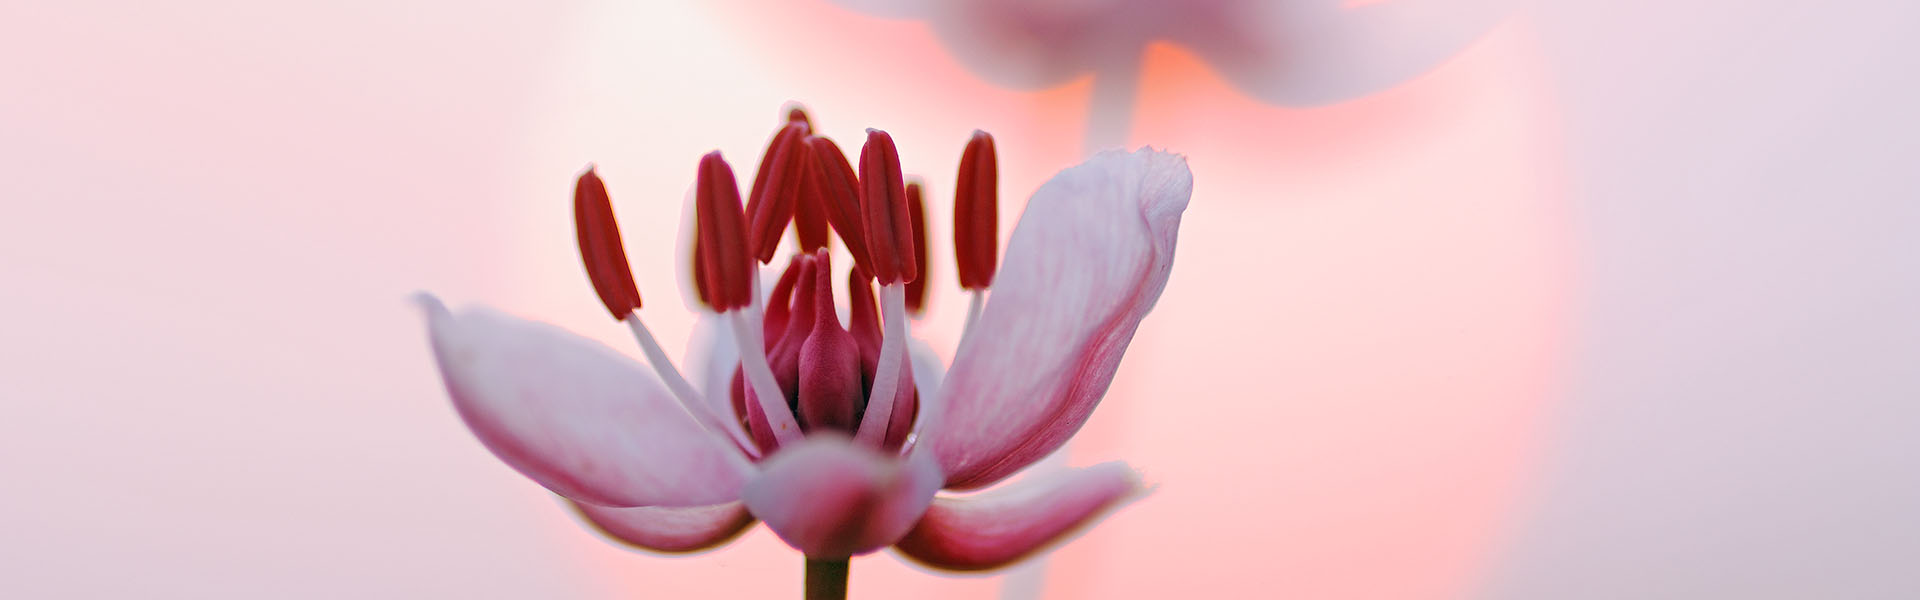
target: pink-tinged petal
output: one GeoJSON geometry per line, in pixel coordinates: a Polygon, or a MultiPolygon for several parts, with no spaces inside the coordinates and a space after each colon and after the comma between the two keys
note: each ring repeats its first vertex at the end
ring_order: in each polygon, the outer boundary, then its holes
{"type": "Polygon", "coordinates": [[[556,493],[575,500],[605,506],[696,506],[735,501],[753,467],[722,436],[706,431],[686,413],[650,371],[605,346],[549,325],[523,320],[486,309],[473,309],[454,315],[436,300],[423,296],[433,348],[455,409],[483,444],[508,465],[556,493]]]}
{"type": "Polygon", "coordinates": [[[834,433],[813,433],[799,443],[786,446],[763,463],[763,473],[748,484],[742,496],[751,512],[769,526],[782,540],[809,557],[829,559],[868,553],[896,542],[920,518],[940,486],[941,476],[936,465],[923,453],[911,459],[881,453],[834,433]]]}
{"type": "Polygon", "coordinates": [[[1107,463],[1020,482],[975,496],[937,498],[916,526],[895,547],[905,557],[931,567],[957,571],[984,571],[1010,565],[1072,536],[1132,499],[1138,498],[1142,490],[1137,475],[1122,463],[1107,463]]]}
{"type": "Polygon", "coordinates": [[[909,338],[908,354],[916,389],[924,399],[937,397],[946,372],[946,368],[941,358],[931,345],[917,337],[909,338]]]}
{"type": "Polygon", "coordinates": [[[645,507],[611,508],[576,502],[570,503],[576,511],[592,527],[608,538],[647,551],[667,553],[690,553],[715,548],[732,540],[748,529],[755,521],[740,501],[714,505],[689,507],[645,507]]]}
{"type": "Polygon", "coordinates": [[[1191,192],[1191,173],[1180,155],[1144,149],[1131,153],[1108,151],[1055,176],[1032,197],[1013,234],[984,312],[959,347],[943,385],[937,418],[931,424],[931,439],[950,488],[971,489],[993,484],[1058,448],[1081,427],[1107,389],[1137,325],[1157,301],[1171,270],[1178,227],[1191,192]]]}
{"type": "Polygon", "coordinates": [[[900,452],[910,452],[917,446],[919,438],[912,436],[925,426],[926,414],[935,409],[932,400],[938,398],[941,383],[944,378],[946,370],[941,358],[928,343],[918,337],[909,337],[908,342],[908,365],[912,372],[915,390],[918,396],[911,411],[896,411],[893,419],[905,421],[901,425],[903,430],[895,430],[891,424],[887,438],[889,444],[899,443],[900,452]]]}

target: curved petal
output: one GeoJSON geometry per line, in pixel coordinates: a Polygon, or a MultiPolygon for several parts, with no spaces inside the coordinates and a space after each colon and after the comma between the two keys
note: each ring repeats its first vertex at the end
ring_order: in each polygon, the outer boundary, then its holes
{"type": "Polygon", "coordinates": [[[715,548],[732,540],[748,529],[755,521],[740,501],[714,505],[690,507],[646,507],[610,508],[575,502],[569,502],[575,510],[589,525],[608,538],[647,551],[667,553],[690,553],[715,548]]]}
{"type": "Polygon", "coordinates": [[[1108,463],[1021,482],[975,496],[936,499],[921,520],[895,547],[902,555],[930,567],[958,571],[982,571],[1007,566],[1071,536],[1123,504],[1137,498],[1142,490],[1137,475],[1123,463],[1108,463]]]}
{"type": "Polygon", "coordinates": [[[753,515],[764,521],[786,543],[812,558],[833,559],[871,552],[894,543],[919,519],[939,487],[941,478],[937,466],[923,454],[910,460],[882,454],[834,433],[814,433],[796,444],[784,447],[763,463],[764,472],[748,484],[742,496],[753,515]]]}
{"type": "MultiPolygon", "coordinates": [[[[908,424],[910,434],[900,446],[902,452],[912,452],[918,445],[921,434],[925,429],[929,414],[936,409],[936,402],[946,370],[943,360],[929,344],[919,338],[909,338],[909,364],[913,374],[913,382],[918,395],[917,404],[911,414],[914,421],[908,424]]],[[[895,433],[889,432],[889,439],[894,439],[895,433]]]]}
{"type": "Polygon", "coordinates": [[[1191,192],[1191,175],[1182,156],[1145,149],[1131,153],[1105,152],[1056,176],[1035,193],[1014,232],[985,309],[960,346],[943,384],[937,421],[930,424],[934,449],[953,489],[972,489],[992,484],[1053,451],[1079,429],[1103,395],[1138,324],[1155,303],[1169,276],[1179,222],[1191,192]]]}
{"type": "Polygon", "coordinates": [[[745,457],[696,423],[647,369],[600,344],[554,327],[479,308],[454,315],[432,297],[424,297],[431,339],[446,387],[459,414],[483,444],[508,465],[551,490],[572,499],[605,506],[688,506],[734,501],[752,470],[745,457]]]}
{"type": "Polygon", "coordinates": [[[945,367],[941,358],[931,345],[918,337],[910,337],[908,343],[908,352],[909,362],[917,392],[924,398],[936,398],[945,374],[945,367]]]}

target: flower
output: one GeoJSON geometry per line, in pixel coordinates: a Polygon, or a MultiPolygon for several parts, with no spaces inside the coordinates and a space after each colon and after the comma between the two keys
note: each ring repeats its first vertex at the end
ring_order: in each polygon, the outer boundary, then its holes
{"type": "Polygon", "coordinates": [[[830,139],[813,134],[805,114],[796,109],[771,143],[743,208],[731,169],[717,151],[701,158],[695,192],[694,286],[712,321],[732,333],[696,359],[719,367],[698,389],[683,377],[647,331],[604,184],[591,168],[576,184],[575,217],[589,280],[612,315],[632,328],[649,366],[563,329],[481,308],[452,312],[431,296],[423,296],[432,347],[454,407],[481,442],[505,463],[573,503],[581,514],[608,535],[647,550],[685,553],[719,546],[760,521],[811,560],[842,559],[892,546],[914,561],[947,570],[984,570],[1011,564],[1092,522],[1143,491],[1135,472],[1121,462],[1074,469],[976,494],[950,495],[999,483],[1063,444],[1083,424],[1104,393],[1138,324],[1155,303],[1170,274],[1178,226],[1192,187],[1184,158],[1159,151],[1107,152],[1060,173],[1034,193],[996,269],[997,170],[992,136],[976,131],[961,162],[955,205],[957,272],[973,296],[968,324],[949,371],[907,335],[906,314],[920,305],[909,285],[923,272],[925,236],[918,186],[906,186],[890,135],[870,129],[856,171],[830,139]],[[828,230],[844,242],[855,263],[847,272],[849,326],[837,316],[828,230]],[[799,245],[771,291],[761,295],[756,271],[770,264],[790,222],[799,245]]]}
{"type": "Polygon", "coordinates": [[[1135,63],[1146,44],[1162,39],[1192,49],[1248,95],[1270,104],[1299,106],[1324,104],[1367,95],[1415,77],[1463,50],[1506,16],[1512,0],[1390,0],[1360,3],[1317,0],[926,0],[877,3],[866,0],[834,0],[847,7],[888,16],[926,19],[943,42],[971,69],[998,84],[1027,88],[1053,87],[1091,71],[1130,80],[1135,63]]]}

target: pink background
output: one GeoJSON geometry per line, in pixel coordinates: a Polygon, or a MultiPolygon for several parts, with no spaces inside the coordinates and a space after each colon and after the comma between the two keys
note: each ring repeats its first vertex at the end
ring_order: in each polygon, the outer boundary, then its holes
{"type": "MultiPolygon", "coordinates": [[[[1764,9],[1730,0],[1525,5],[1471,47],[1424,75],[1365,98],[1314,108],[1273,108],[1239,94],[1184,48],[1158,44],[1146,53],[1129,141],[1187,153],[1196,179],[1172,282],[1135,340],[1112,392],[1064,460],[1076,465],[1124,458],[1159,487],[1007,586],[1001,577],[932,576],[883,553],[853,563],[857,597],[1228,597],[1389,598],[1916,597],[1920,586],[1909,559],[1920,552],[1920,366],[1920,145],[1916,9],[1894,1],[1764,9]]],[[[1004,228],[1040,181],[1079,159],[1089,82],[1030,92],[994,87],[967,71],[917,21],[871,18],[824,2],[667,4],[577,1],[530,5],[415,0],[383,3],[41,3],[0,8],[0,456],[0,597],[782,597],[797,593],[800,560],[762,528],[720,551],[682,559],[639,555],[595,538],[548,493],[493,459],[462,427],[441,391],[409,293],[429,289],[455,304],[485,303],[631,348],[623,330],[606,319],[578,267],[567,203],[572,174],[591,161],[608,180],[654,329],[668,348],[684,347],[692,321],[679,302],[672,240],[696,157],[714,147],[750,166],[788,99],[807,103],[820,127],[845,144],[867,125],[889,129],[933,193],[935,298],[926,336],[950,349],[962,317],[944,216],[960,149],[973,127],[1000,138],[1004,228]]]]}

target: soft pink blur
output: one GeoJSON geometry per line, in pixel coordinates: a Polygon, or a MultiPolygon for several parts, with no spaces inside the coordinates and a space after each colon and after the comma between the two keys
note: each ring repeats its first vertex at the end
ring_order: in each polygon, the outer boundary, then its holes
{"type": "MultiPolygon", "coordinates": [[[[763,530],[698,559],[635,556],[592,536],[542,490],[500,466],[466,435],[438,388],[407,294],[419,288],[552,321],[623,348],[631,344],[597,307],[577,264],[564,197],[572,174],[594,161],[611,187],[654,327],[670,348],[684,345],[692,321],[676,300],[673,237],[694,158],[715,146],[750,166],[787,99],[806,101],[827,133],[847,142],[866,126],[886,127],[944,207],[966,132],[984,127],[1002,139],[1004,225],[1010,230],[1026,193],[1078,157],[1085,84],[1037,93],[1002,91],[971,77],[913,24],[875,21],[823,5],[721,12],[594,3],[538,11],[422,2],[391,7],[38,7],[11,20],[4,105],[12,218],[8,219],[9,309],[20,315],[5,350],[15,415],[6,421],[7,472],[33,492],[9,495],[9,584],[30,595],[336,595],[371,589],[390,595],[579,596],[782,595],[797,587],[798,559],[763,530]],[[799,19],[828,39],[887,38],[899,48],[868,69],[841,69],[862,47],[771,34],[774,19],[799,19]]],[[[1119,383],[1069,462],[1128,459],[1160,488],[1057,555],[1045,591],[1058,597],[1160,596],[1196,588],[1221,592],[1259,583],[1287,593],[1416,596],[1456,594],[1480,565],[1522,478],[1555,342],[1562,275],[1537,91],[1524,37],[1509,31],[1440,71],[1375,100],[1307,112],[1266,108],[1239,97],[1174,48],[1151,54],[1134,141],[1189,153],[1198,182],[1172,287],[1137,339],[1119,383]]],[[[881,555],[856,562],[856,594],[979,597],[998,588],[993,579],[936,577],[881,555]]],[[[953,281],[946,208],[933,209],[936,344],[952,346],[963,305],[953,281]]]]}
{"type": "MultiPolygon", "coordinates": [[[[535,5],[405,0],[381,3],[34,3],[0,12],[0,349],[1,597],[784,597],[799,589],[800,558],[761,528],[720,551],[682,559],[635,554],[593,536],[549,493],[502,465],[468,434],[445,400],[408,294],[419,289],[548,321],[628,350],[633,342],[603,314],[577,262],[567,197],[573,175],[592,161],[608,182],[652,328],[669,349],[685,347],[693,321],[680,302],[673,240],[697,156],[716,147],[750,169],[787,100],[806,102],[820,128],[847,147],[869,125],[892,132],[908,168],[929,182],[934,296],[924,335],[950,350],[965,308],[953,277],[948,208],[959,151],[974,127],[999,138],[1004,229],[1011,230],[1022,200],[1052,172],[1079,160],[1090,81],[1034,92],[1000,90],[969,73],[917,22],[864,17],[822,0],[671,5],[582,0],[535,5]]],[[[1757,242],[1717,228],[1656,224],[1690,199],[1744,198],[1773,190],[1745,171],[1703,181],[1673,175],[1733,150],[1784,142],[1719,134],[1773,123],[1779,113],[1716,110],[1778,95],[1769,75],[1723,81],[1714,105],[1666,97],[1702,77],[1682,69],[1645,82],[1630,76],[1698,43],[1687,31],[1717,29],[1715,11],[1693,6],[1689,28],[1656,26],[1670,8],[1645,4],[1605,25],[1572,8],[1523,12],[1435,70],[1378,94],[1317,109],[1272,108],[1241,95],[1182,47],[1152,46],[1145,57],[1129,141],[1187,153],[1196,179],[1172,280],[1067,462],[1131,461],[1158,489],[1050,556],[1046,597],[1450,598],[1503,590],[1518,597],[1571,597],[1558,581],[1658,582],[1663,564],[1683,564],[1706,581],[1737,552],[1642,565],[1632,559],[1701,512],[1634,477],[1707,437],[1734,458],[1754,453],[1712,410],[1698,428],[1642,441],[1640,412],[1565,436],[1561,417],[1658,395],[1618,384],[1787,378],[1810,357],[1788,354],[1758,370],[1661,372],[1662,362],[1759,352],[1719,331],[1623,333],[1697,297],[1695,318],[1744,309],[1729,330],[1854,306],[1872,281],[1879,300],[1915,297],[1912,261],[1881,267],[1901,244],[1833,256],[1817,291],[1686,287],[1717,270],[1658,276],[1672,254],[1713,258],[1757,242]],[[1615,29],[1643,34],[1638,59],[1619,63],[1615,29]],[[1625,516],[1585,505],[1620,495],[1649,498],[1625,516]],[[1661,305],[1643,305],[1637,293],[1672,288],[1661,305]],[[1688,128],[1731,113],[1717,129],[1688,128]]],[[[853,563],[856,597],[978,598],[999,594],[1001,577],[933,576],[883,553],[853,563]]],[[[1909,492],[1834,481],[1874,502],[1877,527],[1912,532],[1909,492]]],[[[1910,199],[1919,187],[1876,187],[1874,177],[1910,167],[1879,151],[1841,197],[1910,199]]],[[[1888,368],[1848,380],[1871,399],[1920,391],[1911,371],[1888,368]]],[[[1920,337],[1889,329],[1829,346],[1909,358],[1920,337]]],[[[1856,462],[1873,481],[1913,463],[1912,443],[1887,442],[1856,462]]],[[[1803,100],[1844,114],[1859,75],[1803,100]]],[[[1782,518],[1765,511],[1702,530],[1728,537],[1782,518]]],[[[1867,206],[1846,227],[1898,222],[1900,203],[1867,206]]],[[[1833,24],[1819,34],[1843,41],[1884,39],[1833,24]]],[[[1865,242],[1840,234],[1806,252],[1865,242]]],[[[1777,474],[1778,460],[1727,472],[1777,474]]],[[[1769,225],[1783,230],[1808,218],[1785,212],[1769,225]]],[[[1853,580],[1900,584],[1875,570],[1853,580]]],[[[1713,56],[1714,73],[1742,57],[1713,56]]]]}

